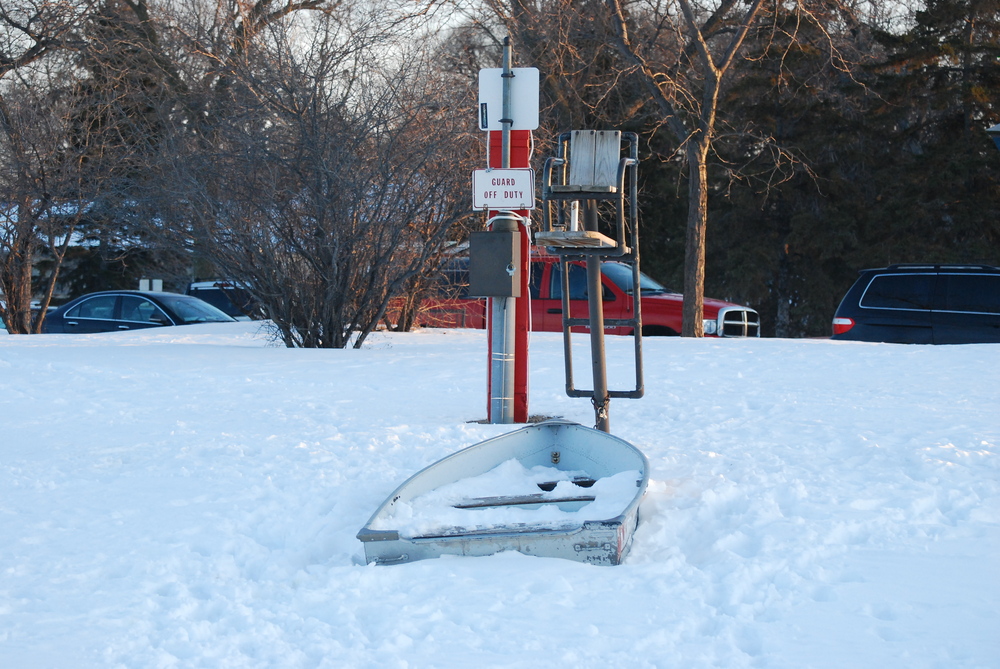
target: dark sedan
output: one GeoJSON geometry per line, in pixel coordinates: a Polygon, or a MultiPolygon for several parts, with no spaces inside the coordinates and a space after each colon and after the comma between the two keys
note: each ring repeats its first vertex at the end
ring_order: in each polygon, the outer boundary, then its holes
{"type": "Polygon", "coordinates": [[[199,298],[174,293],[130,291],[103,291],[89,294],[76,298],[47,315],[43,325],[43,333],[91,333],[125,331],[158,327],[213,322],[232,322],[236,320],[199,298]]]}

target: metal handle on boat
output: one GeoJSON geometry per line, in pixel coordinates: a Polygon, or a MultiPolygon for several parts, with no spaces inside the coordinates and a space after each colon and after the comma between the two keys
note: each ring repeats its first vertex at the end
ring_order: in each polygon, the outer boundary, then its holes
{"type": "Polygon", "coordinates": [[[387,565],[396,564],[408,561],[408,554],[403,554],[399,556],[394,558],[390,558],[376,557],[374,561],[379,565],[387,565]]]}

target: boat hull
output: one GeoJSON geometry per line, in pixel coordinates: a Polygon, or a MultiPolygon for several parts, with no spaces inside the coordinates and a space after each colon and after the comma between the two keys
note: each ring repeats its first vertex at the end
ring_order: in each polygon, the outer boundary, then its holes
{"type": "Polygon", "coordinates": [[[639,505],[648,483],[648,462],[643,454],[631,444],[611,435],[566,421],[549,421],[519,429],[458,451],[414,475],[391,494],[357,535],[363,544],[367,563],[398,564],[445,555],[483,556],[509,550],[540,557],[556,557],[600,565],[618,565],[628,553],[639,518],[639,505]],[[576,473],[583,472],[594,481],[626,471],[637,471],[635,493],[612,518],[587,520],[571,525],[513,524],[474,530],[448,528],[418,536],[404,536],[396,529],[372,529],[384,526],[398,506],[455,481],[481,475],[513,458],[527,468],[542,466],[576,473]]]}

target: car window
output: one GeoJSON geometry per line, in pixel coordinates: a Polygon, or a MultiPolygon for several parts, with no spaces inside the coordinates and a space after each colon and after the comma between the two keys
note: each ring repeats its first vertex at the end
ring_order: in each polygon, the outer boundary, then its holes
{"type": "Polygon", "coordinates": [[[207,322],[228,322],[233,320],[230,316],[213,306],[201,300],[184,296],[168,296],[164,294],[160,298],[174,314],[184,324],[207,322]]]}
{"type": "Polygon", "coordinates": [[[114,315],[115,303],[117,299],[117,295],[104,295],[93,297],[84,301],[67,311],[65,316],[67,318],[112,319],[114,315]]]}
{"type": "Polygon", "coordinates": [[[878,275],[870,283],[860,301],[860,306],[866,308],[921,310],[930,310],[935,276],[931,274],[899,274],[895,275],[878,275]]]}
{"type": "Polygon", "coordinates": [[[461,299],[468,298],[469,272],[467,261],[455,261],[447,263],[436,273],[432,275],[430,286],[431,293],[434,297],[442,299],[461,299]]]}
{"type": "Polygon", "coordinates": [[[121,298],[121,312],[120,320],[126,321],[148,323],[152,322],[161,323],[165,322],[169,325],[170,321],[165,315],[154,303],[147,299],[136,296],[126,295],[121,298]]]}
{"type": "MultiPolygon", "coordinates": [[[[613,281],[625,294],[629,295],[633,294],[633,276],[632,269],[629,265],[619,262],[606,261],[602,263],[602,273],[613,281]]],[[[640,290],[642,294],[672,293],[677,291],[672,291],[645,274],[640,273],[640,290]]]]}
{"type": "Polygon", "coordinates": [[[943,284],[942,289],[942,304],[941,309],[946,311],[1000,314],[1000,275],[960,274],[943,274],[940,278],[943,284]]]}
{"type": "Polygon", "coordinates": [[[538,299],[540,295],[541,284],[544,271],[545,263],[539,262],[529,262],[530,270],[529,292],[531,299],[538,299]]]}
{"type": "MultiPolygon", "coordinates": [[[[582,265],[569,263],[569,296],[571,300],[584,300],[588,299],[586,268],[582,265]]],[[[550,274],[550,299],[562,299],[562,264],[553,264],[550,274]]],[[[602,297],[604,301],[615,300],[614,296],[608,288],[602,284],[602,297]]]]}

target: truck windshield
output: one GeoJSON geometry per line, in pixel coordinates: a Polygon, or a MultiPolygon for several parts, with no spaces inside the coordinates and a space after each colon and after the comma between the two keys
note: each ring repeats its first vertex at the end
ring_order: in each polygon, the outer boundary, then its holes
{"type": "MultiPolygon", "coordinates": [[[[633,276],[631,268],[623,263],[613,262],[602,262],[602,274],[607,277],[626,294],[633,294],[633,276]]],[[[640,294],[674,293],[673,292],[646,275],[640,272],[640,294]]]]}

